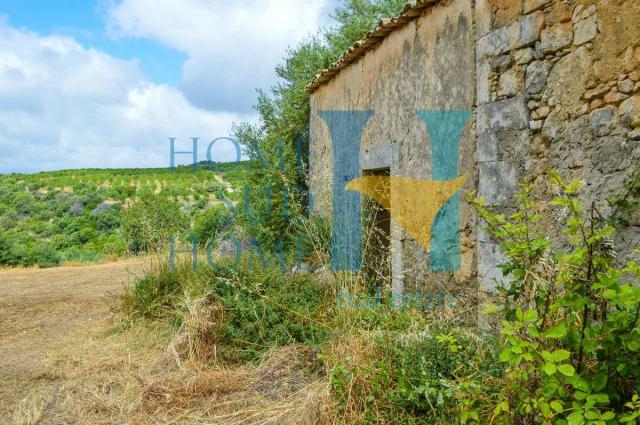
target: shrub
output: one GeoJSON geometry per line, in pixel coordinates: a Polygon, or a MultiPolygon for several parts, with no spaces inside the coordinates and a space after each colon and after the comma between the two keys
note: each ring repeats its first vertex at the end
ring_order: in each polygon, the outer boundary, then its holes
{"type": "Polygon", "coordinates": [[[229,209],[222,205],[217,205],[208,209],[196,217],[192,232],[192,236],[204,244],[217,238],[232,225],[233,217],[229,209]]]}
{"type": "Polygon", "coordinates": [[[14,255],[13,250],[13,245],[10,240],[4,235],[0,235],[0,264],[5,265],[13,265],[15,260],[13,256],[14,255]]]}
{"type": "Polygon", "coordinates": [[[86,263],[90,263],[99,261],[103,256],[95,250],[76,246],[73,246],[66,250],[65,250],[61,256],[62,261],[69,262],[86,263]]]}
{"type": "Polygon", "coordinates": [[[326,337],[327,328],[324,323],[327,319],[326,290],[315,283],[309,275],[286,275],[277,266],[266,267],[252,263],[246,258],[239,264],[227,262],[217,267],[200,267],[197,271],[193,270],[190,263],[179,266],[171,272],[166,264],[158,265],[155,270],[134,284],[123,296],[124,311],[131,317],[168,318],[180,323],[185,312],[183,308],[185,298],[191,299],[204,297],[210,305],[223,310],[224,324],[218,327],[216,339],[222,345],[218,350],[219,359],[230,362],[255,360],[272,347],[297,343],[318,344],[326,337]]]}
{"type": "MultiPolygon", "coordinates": [[[[501,384],[501,399],[495,408],[495,418],[501,423],[516,423],[599,424],[623,422],[629,417],[625,407],[640,390],[640,287],[632,283],[640,281],[640,264],[633,262],[619,266],[611,239],[618,223],[619,208],[613,208],[612,216],[606,217],[593,205],[586,212],[579,201],[580,183],[566,184],[556,173],[550,173],[551,182],[560,195],[552,203],[563,209],[567,216],[565,230],[567,251],[550,254],[549,236],[535,230],[540,217],[530,197],[532,187],[524,184],[517,211],[508,217],[489,211],[479,199],[474,201],[478,211],[488,224],[487,231],[501,242],[501,250],[508,258],[502,270],[511,280],[500,288],[499,306],[491,309],[502,323],[502,348],[499,359],[507,365],[507,372],[501,384]]],[[[612,205],[632,205],[625,199],[639,192],[640,173],[624,195],[612,199],[612,205]]]]}
{"type": "Polygon", "coordinates": [[[32,259],[27,261],[37,265],[44,268],[49,267],[54,267],[60,265],[61,258],[59,252],[53,247],[49,244],[36,244],[29,253],[32,259]]]}
{"type": "Polygon", "coordinates": [[[342,311],[336,318],[334,336],[323,352],[322,357],[331,379],[332,394],[336,404],[336,419],[341,423],[376,423],[421,424],[447,423],[465,416],[470,419],[491,416],[484,407],[496,392],[487,391],[484,384],[498,380],[503,369],[497,360],[497,343],[491,334],[435,322],[427,318],[421,310],[413,308],[399,310],[384,306],[374,308],[342,311]]]}
{"type": "Polygon", "coordinates": [[[121,219],[122,226],[128,245],[128,250],[132,253],[154,250],[166,245],[172,236],[178,235],[188,227],[189,223],[181,212],[178,204],[167,199],[150,193],[146,193],[137,198],[123,211],[121,219]]]}

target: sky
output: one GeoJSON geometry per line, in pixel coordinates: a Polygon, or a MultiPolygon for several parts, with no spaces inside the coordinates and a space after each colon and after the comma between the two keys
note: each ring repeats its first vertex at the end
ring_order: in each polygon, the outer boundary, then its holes
{"type": "MultiPolygon", "coordinates": [[[[190,150],[192,137],[200,137],[200,151],[205,152],[208,141],[229,135],[233,123],[258,121],[253,106],[256,101],[256,88],[267,89],[276,82],[274,68],[282,59],[288,47],[293,47],[320,28],[330,25],[330,15],[339,0],[0,0],[0,173],[44,171],[77,168],[165,167],[170,163],[169,138],[176,138],[176,150],[190,150]]],[[[213,160],[226,161],[235,160],[235,147],[228,142],[215,144],[213,160]]],[[[177,156],[179,164],[189,162],[191,157],[177,156]]]]}

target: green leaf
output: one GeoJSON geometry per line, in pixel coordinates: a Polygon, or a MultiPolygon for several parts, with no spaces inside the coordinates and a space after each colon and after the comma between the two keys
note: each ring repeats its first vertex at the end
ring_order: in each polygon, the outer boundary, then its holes
{"type": "Polygon", "coordinates": [[[544,371],[547,375],[551,375],[555,374],[557,369],[555,364],[551,363],[546,363],[543,365],[543,369],[544,371]]]}
{"type": "Polygon", "coordinates": [[[588,397],[589,400],[592,400],[600,404],[609,404],[609,397],[607,394],[603,393],[596,393],[598,394],[593,394],[588,397]]]}
{"type": "Polygon", "coordinates": [[[559,413],[560,412],[563,410],[563,406],[561,402],[557,401],[552,401],[550,404],[551,407],[554,411],[559,413]]]}
{"type": "Polygon", "coordinates": [[[560,371],[563,375],[568,376],[572,376],[575,374],[575,370],[573,366],[569,364],[562,364],[557,367],[558,371],[560,371]]]}
{"type": "Polygon", "coordinates": [[[553,356],[550,352],[545,350],[541,354],[542,358],[547,362],[549,362],[553,363],[554,361],[553,356]]]}
{"type": "Polygon", "coordinates": [[[509,410],[509,405],[507,401],[506,400],[501,402],[495,407],[494,412],[494,417],[498,415],[503,412],[508,412],[509,410]]]}
{"type": "Polygon", "coordinates": [[[607,373],[605,372],[599,372],[594,378],[592,383],[593,385],[593,390],[595,391],[599,391],[603,390],[606,386],[608,379],[607,373]]]}
{"type": "Polygon", "coordinates": [[[525,322],[529,322],[530,323],[535,322],[537,319],[537,314],[536,310],[531,309],[531,310],[526,311],[522,320],[525,322]]]}
{"type": "Polygon", "coordinates": [[[616,414],[610,411],[608,411],[603,414],[602,414],[601,418],[604,420],[612,420],[615,418],[616,414]]]}
{"type": "Polygon", "coordinates": [[[599,411],[591,409],[585,413],[585,417],[590,420],[592,420],[599,419],[600,417],[599,411]]]}
{"type": "Polygon", "coordinates": [[[580,425],[584,424],[584,418],[582,414],[583,413],[576,411],[578,412],[574,412],[567,417],[568,423],[570,425],[580,425]]]}
{"type": "Polygon", "coordinates": [[[553,357],[553,360],[557,363],[559,363],[566,360],[570,358],[570,352],[566,350],[557,350],[552,353],[553,357]]]}
{"type": "Polygon", "coordinates": [[[508,362],[511,360],[512,356],[512,352],[510,348],[506,348],[501,352],[499,356],[499,360],[502,362],[508,362]]]}
{"type": "Polygon", "coordinates": [[[543,394],[547,397],[551,397],[555,394],[559,387],[557,383],[555,382],[548,382],[543,386],[542,390],[543,394]]]}
{"type": "Polygon", "coordinates": [[[489,315],[497,312],[498,311],[498,307],[495,305],[488,305],[490,306],[486,306],[486,307],[482,312],[482,314],[487,315],[489,315]]]}
{"type": "Polygon", "coordinates": [[[549,338],[559,339],[565,337],[567,333],[567,328],[565,324],[560,324],[550,328],[545,332],[545,336],[549,338]]]}

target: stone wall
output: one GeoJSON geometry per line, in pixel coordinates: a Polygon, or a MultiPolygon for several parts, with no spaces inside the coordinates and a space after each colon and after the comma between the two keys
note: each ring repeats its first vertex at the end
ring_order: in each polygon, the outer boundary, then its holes
{"type": "MultiPolygon", "coordinates": [[[[622,187],[640,158],[640,2],[635,0],[447,0],[425,9],[420,17],[386,36],[383,42],[313,91],[311,98],[310,184],[317,212],[331,213],[332,156],[331,141],[327,125],[317,113],[322,110],[374,110],[375,114],[366,127],[362,139],[362,170],[370,163],[390,165],[392,175],[430,179],[432,170],[430,141],[424,124],[415,113],[420,109],[473,109],[476,117],[468,122],[462,139],[459,162],[460,174],[469,173],[472,177],[462,191],[476,189],[492,205],[507,210],[513,205],[518,181],[527,180],[536,184],[540,207],[545,210],[553,194],[543,183],[544,170],[554,168],[569,180],[584,180],[584,201],[606,207],[606,197],[622,187]]],[[[462,266],[459,272],[420,275],[417,281],[458,287],[478,281],[489,291],[501,276],[496,267],[502,260],[496,244],[480,230],[470,206],[461,204],[462,266]]],[[[392,229],[393,281],[397,290],[409,285],[409,277],[419,275],[426,269],[427,255],[395,224],[392,229]]],[[[618,237],[620,247],[640,245],[640,219],[631,217],[630,225],[618,237]]],[[[556,230],[560,221],[550,218],[542,224],[556,230]]]]}
{"type": "MultiPolygon", "coordinates": [[[[533,0],[516,1],[480,0],[477,5],[477,95],[479,192],[493,205],[506,208],[513,204],[517,181],[525,179],[536,184],[540,207],[545,209],[553,194],[541,181],[547,168],[558,170],[566,179],[584,181],[583,199],[586,204],[594,202],[606,212],[606,196],[621,189],[635,165],[640,164],[640,25],[640,3],[633,0],[622,1],[602,0],[583,1],[533,0]]],[[[495,243],[480,232],[478,248],[478,269],[480,281],[490,288],[494,279],[500,277],[495,265],[502,260],[495,243]]],[[[639,224],[637,220],[620,235],[620,249],[640,245],[639,224]]],[[[559,228],[558,220],[548,219],[543,225],[550,229],[559,228]]]]}

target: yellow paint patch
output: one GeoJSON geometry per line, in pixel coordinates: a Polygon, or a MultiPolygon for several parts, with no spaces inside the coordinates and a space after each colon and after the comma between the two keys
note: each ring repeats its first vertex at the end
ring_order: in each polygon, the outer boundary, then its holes
{"type": "Polygon", "coordinates": [[[428,249],[430,244],[431,228],[437,214],[451,197],[468,181],[468,174],[456,179],[447,181],[433,181],[391,176],[364,176],[354,179],[346,185],[346,189],[357,191],[370,197],[375,200],[384,208],[390,212],[392,218],[397,222],[422,246],[428,249]]]}

